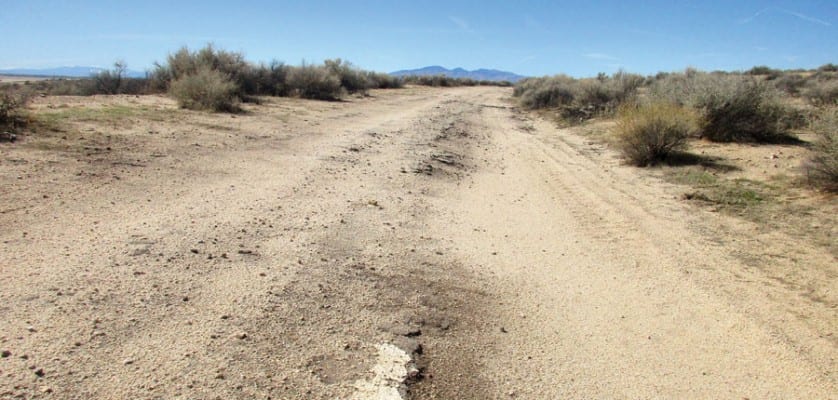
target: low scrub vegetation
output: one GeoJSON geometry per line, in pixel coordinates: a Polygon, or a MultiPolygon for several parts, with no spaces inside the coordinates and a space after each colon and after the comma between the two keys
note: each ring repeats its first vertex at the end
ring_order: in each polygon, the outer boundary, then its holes
{"type": "Polygon", "coordinates": [[[323,100],[337,100],[348,94],[366,94],[368,90],[378,88],[397,88],[402,86],[399,80],[383,74],[362,70],[341,59],[327,60],[321,65],[308,64],[304,63],[300,66],[291,66],[275,61],[268,65],[261,64],[255,65],[246,62],[243,54],[216,49],[211,46],[192,52],[187,48],[183,48],[168,56],[166,64],[157,64],[150,77],[150,85],[157,90],[168,92],[180,100],[184,98],[182,84],[175,86],[175,82],[184,82],[184,78],[201,73],[207,78],[205,71],[217,71],[219,76],[212,79],[219,83],[222,75],[226,84],[215,86],[223,91],[191,92],[195,95],[214,96],[201,102],[193,98],[188,104],[180,103],[187,107],[202,107],[217,111],[229,111],[237,108],[228,106],[242,101],[247,102],[255,101],[256,96],[284,96],[295,95],[303,98],[323,100]],[[180,90],[180,94],[171,93],[174,86],[180,90]],[[217,96],[228,96],[222,103],[217,96]],[[224,104],[222,108],[206,106],[224,104]],[[232,89],[228,90],[227,82],[232,84],[232,89]]]}
{"type": "Polygon", "coordinates": [[[696,115],[692,110],[672,103],[660,102],[641,105],[627,105],[622,107],[619,113],[616,132],[616,143],[624,158],[633,165],[644,166],[656,163],[664,160],[674,152],[685,149],[687,144],[687,139],[697,131],[696,115]]]}
{"type": "Polygon", "coordinates": [[[817,138],[812,147],[812,156],[805,165],[806,171],[811,183],[828,191],[834,192],[838,191],[838,108],[832,108],[824,111],[820,117],[813,125],[813,130],[817,134],[817,138]]]}
{"type": "Polygon", "coordinates": [[[319,65],[304,63],[300,66],[292,66],[276,61],[269,64],[253,64],[247,61],[242,53],[223,50],[208,45],[196,51],[184,47],[168,55],[164,63],[157,63],[145,78],[131,78],[126,76],[127,66],[124,62],[115,62],[113,69],[103,71],[81,79],[59,79],[31,82],[0,87],[5,92],[19,89],[24,85],[27,92],[55,95],[69,95],[86,96],[100,94],[155,94],[168,93],[186,108],[228,112],[238,110],[237,104],[243,102],[258,102],[257,96],[299,96],[305,98],[327,100],[337,100],[349,94],[366,95],[370,89],[391,89],[404,87],[403,79],[386,74],[363,70],[342,59],[328,60],[319,65]],[[200,90],[201,83],[208,85],[200,90]]]}
{"type": "Polygon", "coordinates": [[[788,139],[793,114],[782,101],[778,90],[766,83],[746,74],[731,74],[705,73],[693,70],[688,70],[683,73],[671,74],[655,81],[650,87],[649,97],[656,100],[665,101],[693,108],[701,114],[701,136],[710,140],[722,142],[776,142],[788,139]]]}
{"type": "Polygon", "coordinates": [[[29,120],[25,111],[25,107],[30,98],[29,92],[19,90],[17,91],[6,91],[0,94],[0,141],[14,140],[15,136],[12,135],[20,129],[28,124],[29,120]]]}
{"type": "Polygon", "coordinates": [[[220,70],[203,67],[191,73],[182,75],[172,81],[169,88],[169,92],[178,102],[184,108],[199,110],[209,110],[219,112],[232,112],[238,110],[237,86],[230,77],[220,70]]]}
{"type": "Polygon", "coordinates": [[[513,95],[519,98],[522,105],[530,109],[556,109],[562,118],[571,121],[583,121],[597,116],[613,114],[621,104],[635,97],[637,89],[645,82],[645,78],[638,75],[619,72],[609,76],[601,74],[596,78],[576,79],[563,75],[548,77],[525,79],[516,85],[513,95]]]}
{"type": "Polygon", "coordinates": [[[472,86],[499,86],[503,87],[512,86],[511,82],[501,81],[494,81],[476,80],[468,78],[456,78],[443,75],[418,75],[414,76],[406,76],[400,79],[405,83],[416,85],[436,87],[449,87],[472,86]]]}
{"type": "Polygon", "coordinates": [[[323,100],[335,100],[340,99],[345,91],[341,84],[341,80],[339,76],[330,72],[328,68],[312,65],[303,64],[302,66],[292,69],[288,77],[288,84],[294,93],[304,98],[323,100]]]}

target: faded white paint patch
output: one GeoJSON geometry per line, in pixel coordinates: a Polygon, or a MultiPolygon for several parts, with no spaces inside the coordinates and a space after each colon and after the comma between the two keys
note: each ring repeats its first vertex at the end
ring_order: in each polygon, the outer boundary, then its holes
{"type": "Polygon", "coordinates": [[[356,391],[350,400],[402,400],[406,398],[407,389],[405,382],[408,376],[416,370],[410,355],[396,346],[384,343],[377,346],[379,352],[377,361],[372,370],[373,376],[368,379],[356,381],[355,385],[356,391]]]}

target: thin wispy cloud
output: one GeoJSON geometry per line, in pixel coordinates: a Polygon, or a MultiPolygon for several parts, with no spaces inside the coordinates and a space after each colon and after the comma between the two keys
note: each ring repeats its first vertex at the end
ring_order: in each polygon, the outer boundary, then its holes
{"type": "Polygon", "coordinates": [[[829,22],[797,12],[785,9],[773,7],[769,7],[761,10],[757,12],[751,16],[740,20],[739,23],[742,24],[747,24],[753,21],[764,14],[772,12],[776,12],[784,14],[795,17],[802,20],[828,27],[833,25],[829,22]]]}
{"type": "Polygon", "coordinates": [[[783,9],[779,9],[777,10],[786,14],[791,15],[806,21],[818,24],[825,26],[831,26],[831,23],[812,17],[805,15],[804,14],[783,9]]]}
{"type": "Polygon", "coordinates": [[[618,61],[619,61],[619,58],[607,54],[594,52],[592,53],[587,53],[583,54],[583,58],[584,57],[597,60],[618,61]]]}
{"type": "Polygon", "coordinates": [[[753,20],[771,10],[767,8],[757,11],[756,13],[749,17],[738,20],[740,24],[747,24],[753,21],[753,20]]]}
{"type": "Polygon", "coordinates": [[[471,32],[472,31],[467,21],[461,18],[454,16],[448,16],[448,19],[457,26],[460,30],[467,31],[471,32]]]}

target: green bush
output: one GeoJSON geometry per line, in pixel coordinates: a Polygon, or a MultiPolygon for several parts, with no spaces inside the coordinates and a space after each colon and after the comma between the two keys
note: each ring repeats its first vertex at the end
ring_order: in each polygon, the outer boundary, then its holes
{"type": "Polygon", "coordinates": [[[811,182],[826,190],[834,192],[838,191],[838,108],[832,108],[824,111],[820,118],[813,125],[813,129],[819,137],[812,146],[812,156],[805,165],[806,170],[811,182]]]}
{"type": "Polygon", "coordinates": [[[294,68],[289,72],[288,79],[289,86],[298,95],[303,98],[322,100],[338,100],[344,95],[344,90],[341,86],[340,79],[326,68],[322,66],[317,66],[304,64],[299,67],[294,68]]]}
{"type": "Polygon", "coordinates": [[[177,100],[181,107],[198,110],[209,110],[219,112],[233,112],[238,110],[237,85],[225,74],[219,70],[202,67],[193,73],[184,75],[173,81],[170,86],[169,93],[177,100]]]}
{"type": "Polygon", "coordinates": [[[686,148],[687,139],[697,131],[696,114],[690,109],[671,103],[652,103],[644,105],[631,105],[623,106],[619,112],[616,131],[616,140],[617,146],[625,159],[630,163],[637,166],[646,166],[666,159],[672,152],[686,148]]]}

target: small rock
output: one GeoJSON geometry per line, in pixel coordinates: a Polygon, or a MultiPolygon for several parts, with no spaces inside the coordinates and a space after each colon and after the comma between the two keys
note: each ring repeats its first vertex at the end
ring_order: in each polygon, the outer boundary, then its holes
{"type": "Polygon", "coordinates": [[[504,327],[500,327],[500,332],[504,333],[508,333],[508,332],[504,327]]]}
{"type": "Polygon", "coordinates": [[[2,358],[6,358],[11,356],[12,355],[11,351],[7,350],[2,350],[4,351],[0,352],[0,357],[2,358]]]}
{"type": "Polygon", "coordinates": [[[130,358],[123,360],[123,365],[130,365],[134,363],[134,360],[130,358]]]}
{"type": "Polygon", "coordinates": [[[239,332],[234,335],[235,338],[242,340],[246,339],[248,337],[247,333],[243,332],[239,332]]]}
{"type": "Polygon", "coordinates": [[[194,249],[190,249],[190,252],[194,254],[198,254],[199,252],[199,250],[197,249],[192,248],[194,249]]]}

